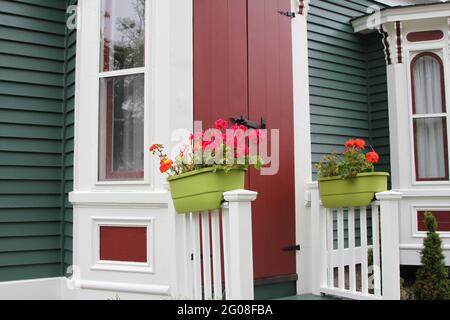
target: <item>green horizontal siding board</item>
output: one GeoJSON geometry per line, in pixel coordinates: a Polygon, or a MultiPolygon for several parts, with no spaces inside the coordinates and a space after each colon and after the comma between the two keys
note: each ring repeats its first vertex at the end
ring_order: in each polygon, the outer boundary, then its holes
{"type": "Polygon", "coordinates": [[[40,20],[59,22],[63,24],[65,23],[65,16],[61,9],[59,8],[45,7],[33,5],[30,3],[23,3],[20,1],[0,0],[0,12],[13,15],[25,17],[34,18],[39,17],[40,20]]]}
{"type": "Polygon", "coordinates": [[[60,207],[60,195],[0,195],[0,208],[56,208],[60,207]]]}
{"type": "Polygon", "coordinates": [[[28,223],[4,223],[0,224],[0,238],[7,237],[18,237],[41,236],[56,236],[60,235],[60,228],[59,230],[60,222],[58,221],[56,222],[50,222],[28,223]]]}
{"type": "Polygon", "coordinates": [[[39,58],[54,61],[64,61],[64,54],[60,48],[47,47],[34,44],[29,44],[17,42],[13,42],[0,39],[0,54],[10,54],[18,56],[35,58],[39,58]]]}
{"type": "Polygon", "coordinates": [[[6,27],[22,29],[27,30],[31,30],[36,33],[39,32],[64,36],[64,29],[61,24],[52,22],[33,19],[17,16],[7,15],[9,14],[0,13],[0,26],[6,26],[6,27]]]}
{"type": "Polygon", "coordinates": [[[14,69],[8,67],[4,67],[0,73],[0,81],[6,81],[31,84],[43,86],[58,87],[62,87],[62,75],[55,73],[44,73],[41,71],[30,71],[14,69]]]}
{"type": "Polygon", "coordinates": [[[9,54],[0,54],[0,68],[9,68],[18,70],[22,70],[42,72],[58,75],[62,76],[63,69],[63,65],[61,62],[41,59],[29,57],[16,56],[9,54]]]}
{"type": "Polygon", "coordinates": [[[0,127],[0,137],[12,137],[19,138],[38,139],[42,139],[57,140],[61,135],[61,129],[53,127],[43,127],[26,125],[6,124],[2,124],[0,127]]]}
{"type": "Polygon", "coordinates": [[[0,81],[0,94],[4,95],[19,96],[34,97],[52,99],[58,100],[62,100],[62,92],[61,88],[39,85],[25,84],[21,83],[0,81]]]}
{"type": "Polygon", "coordinates": [[[15,180],[11,180],[6,183],[0,182],[0,194],[6,195],[9,194],[60,194],[60,189],[61,181],[41,181],[35,180],[31,181],[15,180]]]}
{"type": "Polygon", "coordinates": [[[30,139],[0,138],[0,151],[16,151],[23,152],[46,153],[59,153],[61,148],[61,141],[55,140],[55,141],[39,139],[30,139]]]}
{"type": "Polygon", "coordinates": [[[323,125],[340,127],[347,128],[355,128],[364,130],[367,129],[367,121],[366,119],[362,120],[359,120],[348,118],[335,117],[328,115],[327,116],[323,115],[315,116],[317,115],[311,115],[311,124],[323,125]]]}
{"type": "Polygon", "coordinates": [[[62,48],[63,46],[64,37],[59,35],[51,34],[45,34],[38,32],[31,31],[5,27],[0,25],[0,39],[4,40],[17,41],[21,43],[33,44],[43,46],[51,47],[62,48]]]}
{"type": "Polygon", "coordinates": [[[38,208],[30,208],[28,209],[24,208],[12,209],[8,209],[2,208],[0,215],[0,223],[23,222],[54,222],[59,221],[59,210],[56,208],[44,208],[40,209],[38,208]]]}
{"type": "MultiPolygon", "coordinates": [[[[55,263],[51,264],[29,265],[24,265],[5,267],[0,267],[0,281],[7,281],[24,280],[42,278],[47,278],[56,277],[61,275],[60,270],[60,263],[55,263]]],[[[39,297],[39,292],[36,292],[36,299],[40,298],[39,297]]]]}
{"type": "Polygon", "coordinates": [[[61,101],[39,98],[38,97],[10,96],[0,95],[0,109],[21,110],[25,110],[37,112],[49,112],[61,114],[61,108],[62,104],[61,101]]]}
{"type": "Polygon", "coordinates": [[[61,160],[61,155],[57,154],[45,154],[31,153],[9,152],[0,152],[0,166],[7,166],[11,167],[15,166],[51,167],[60,168],[61,160]]]}
{"type": "Polygon", "coordinates": [[[366,122],[368,121],[368,114],[365,112],[349,110],[336,108],[334,107],[325,107],[314,105],[311,109],[311,115],[314,116],[314,115],[321,116],[331,116],[336,119],[340,118],[349,119],[362,120],[366,122]]]}
{"type": "Polygon", "coordinates": [[[2,238],[0,242],[0,253],[9,252],[37,251],[50,250],[55,250],[59,249],[60,236],[44,236],[42,237],[20,237],[2,238]]]}
{"type": "Polygon", "coordinates": [[[60,130],[62,123],[62,119],[61,114],[39,112],[20,110],[21,111],[15,110],[1,109],[0,107],[0,123],[18,124],[38,126],[56,127],[60,130]]]}
{"type": "Polygon", "coordinates": [[[59,181],[61,174],[61,167],[54,168],[50,167],[38,167],[8,166],[0,166],[0,175],[1,179],[0,183],[6,185],[10,182],[4,180],[50,180],[59,181]]]}
{"type": "Polygon", "coordinates": [[[29,251],[27,252],[8,252],[0,253],[0,267],[11,266],[25,265],[44,264],[54,263],[58,262],[61,258],[61,253],[59,249],[57,250],[29,251]]]}

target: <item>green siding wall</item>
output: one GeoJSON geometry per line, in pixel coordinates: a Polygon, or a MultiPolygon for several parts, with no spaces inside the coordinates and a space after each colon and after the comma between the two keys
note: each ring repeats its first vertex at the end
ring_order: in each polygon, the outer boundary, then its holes
{"type": "Polygon", "coordinates": [[[375,4],[384,7],[375,1],[357,0],[311,0],[308,22],[309,56],[310,71],[311,129],[312,151],[312,158],[314,165],[325,155],[334,150],[338,151],[342,150],[342,144],[349,138],[362,137],[379,149],[384,157],[384,168],[388,166],[389,158],[387,157],[389,148],[388,133],[386,90],[385,64],[382,55],[382,44],[377,35],[365,37],[355,34],[350,23],[351,18],[366,14],[368,7],[375,4]]]}
{"type": "Polygon", "coordinates": [[[62,274],[64,260],[70,262],[62,246],[71,247],[70,209],[62,210],[62,193],[70,189],[71,179],[71,143],[63,141],[72,137],[71,130],[73,103],[73,75],[70,71],[73,63],[73,54],[66,54],[66,47],[71,48],[70,41],[66,42],[65,17],[66,2],[59,0],[0,0],[0,281],[4,281],[57,276],[62,274]],[[67,216],[68,224],[61,223],[67,216]]]}

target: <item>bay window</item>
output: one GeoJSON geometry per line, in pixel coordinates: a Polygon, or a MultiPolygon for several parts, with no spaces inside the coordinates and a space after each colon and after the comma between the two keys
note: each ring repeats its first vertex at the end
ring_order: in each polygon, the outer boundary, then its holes
{"type": "Polygon", "coordinates": [[[100,83],[99,102],[100,107],[99,118],[99,181],[125,181],[144,180],[144,128],[145,92],[145,0],[103,0],[101,14],[101,46],[99,79],[100,83]]]}
{"type": "Polygon", "coordinates": [[[445,94],[444,68],[442,60],[437,54],[430,52],[424,52],[415,56],[411,63],[412,90],[413,96],[413,118],[415,165],[416,181],[449,181],[448,143],[447,128],[447,112],[445,94]]]}

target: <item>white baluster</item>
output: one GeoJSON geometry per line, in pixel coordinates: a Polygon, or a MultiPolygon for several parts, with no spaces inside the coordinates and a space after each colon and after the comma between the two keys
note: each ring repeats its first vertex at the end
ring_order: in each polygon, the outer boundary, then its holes
{"type": "Polygon", "coordinates": [[[327,209],[327,242],[328,252],[327,261],[328,267],[327,265],[328,275],[328,288],[334,288],[334,265],[333,261],[334,243],[333,217],[333,210],[331,209],[327,209]]]}
{"type": "Polygon", "coordinates": [[[360,207],[360,224],[361,246],[361,272],[362,292],[364,295],[368,295],[368,255],[367,232],[367,207],[360,207]]]}
{"type": "Polygon", "coordinates": [[[380,233],[379,224],[379,205],[372,205],[372,229],[373,251],[373,267],[372,265],[373,273],[373,278],[374,292],[375,296],[380,297],[381,295],[381,284],[380,273],[381,269],[380,260],[380,246],[379,231],[380,233]]]}
{"type": "Polygon", "coordinates": [[[201,269],[201,262],[200,239],[200,224],[199,213],[193,213],[191,222],[192,236],[193,250],[193,254],[194,260],[193,258],[194,292],[194,300],[202,300],[201,269]]]}
{"type": "Polygon", "coordinates": [[[349,267],[349,289],[352,293],[356,293],[356,274],[355,251],[355,208],[349,208],[348,213],[348,235],[349,267]]]}
{"type": "Polygon", "coordinates": [[[339,289],[344,290],[345,288],[345,270],[344,247],[345,246],[344,239],[344,212],[342,208],[340,208],[337,212],[337,220],[338,242],[338,273],[339,273],[338,277],[339,289]]]}
{"type": "Polygon", "coordinates": [[[192,213],[188,213],[190,214],[185,214],[185,226],[186,230],[185,235],[185,250],[186,272],[186,289],[188,293],[188,298],[193,300],[195,296],[194,287],[194,271],[193,267],[194,263],[193,258],[193,244],[192,221],[192,213]]]}
{"type": "Polygon", "coordinates": [[[210,233],[210,217],[209,212],[202,212],[201,216],[202,236],[202,254],[203,260],[202,258],[203,264],[203,280],[204,300],[211,300],[213,296],[212,289],[211,264],[210,233]]]}
{"type": "Polygon", "coordinates": [[[230,251],[230,229],[229,208],[229,204],[225,202],[222,208],[222,213],[223,247],[224,269],[225,287],[225,291],[226,299],[230,301],[229,290],[229,285],[231,282],[231,273],[230,260],[229,258],[231,254],[230,251]]]}
{"type": "Polygon", "coordinates": [[[223,298],[222,291],[222,275],[221,264],[220,235],[220,214],[218,210],[212,212],[211,217],[211,225],[212,247],[213,271],[213,278],[214,300],[220,300],[223,298]]]}

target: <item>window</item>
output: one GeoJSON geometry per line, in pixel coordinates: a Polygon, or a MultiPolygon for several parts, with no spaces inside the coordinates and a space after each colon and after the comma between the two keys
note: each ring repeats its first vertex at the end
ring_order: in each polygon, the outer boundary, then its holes
{"type": "Polygon", "coordinates": [[[442,61],[438,55],[430,52],[418,54],[414,59],[411,64],[412,85],[413,99],[413,117],[416,181],[445,181],[449,179],[448,147],[447,126],[447,117],[445,93],[444,68],[442,61]]]}
{"type": "Polygon", "coordinates": [[[144,120],[145,100],[144,96],[145,68],[145,0],[102,0],[102,8],[100,74],[100,87],[99,102],[100,106],[99,165],[99,181],[126,180],[142,180],[144,176],[144,120]]]}

